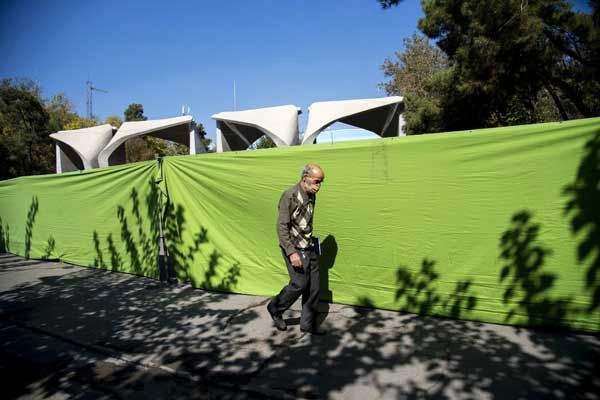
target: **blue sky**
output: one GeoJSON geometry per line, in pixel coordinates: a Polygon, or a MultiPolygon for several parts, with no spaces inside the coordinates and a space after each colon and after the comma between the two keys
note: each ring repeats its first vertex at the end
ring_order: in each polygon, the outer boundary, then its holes
{"type": "Polygon", "coordinates": [[[317,143],[330,143],[344,141],[349,141],[369,139],[377,139],[381,137],[376,134],[363,129],[351,128],[343,128],[339,129],[328,129],[324,131],[317,138],[317,143]]]}
{"type": "Polygon", "coordinates": [[[305,128],[307,107],[314,101],[334,100],[384,96],[376,85],[384,80],[380,67],[385,58],[402,49],[402,39],[417,31],[416,24],[422,13],[418,0],[408,0],[391,10],[382,10],[377,0],[311,1],[113,1],[57,1],[1,0],[0,8],[0,78],[25,77],[37,81],[47,97],[63,91],[75,105],[81,116],[86,114],[85,82],[89,79],[109,93],[95,93],[94,112],[102,119],[114,114],[121,116],[127,105],[133,102],[142,103],[148,118],[164,118],[180,115],[182,102],[188,105],[195,120],[202,123],[213,139],[215,125],[210,115],[233,109],[233,81],[236,80],[237,110],[289,104],[301,107],[300,129],[305,128]]]}
{"type": "Polygon", "coordinates": [[[29,77],[40,83],[45,97],[62,91],[74,102],[80,115],[85,115],[85,82],[89,77],[97,87],[108,90],[108,94],[96,93],[94,97],[94,112],[102,119],[112,114],[122,115],[127,105],[133,102],[142,103],[148,118],[162,118],[180,115],[182,102],[189,105],[196,121],[202,122],[211,137],[215,135],[212,114],[233,109],[233,81],[236,80],[237,110],[288,104],[294,104],[304,109],[300,121],[302,131],[306,123],[306,108],[315,101],[384,96],[376,86],[384,79],[380,67],[385,58],[401,48],[403,38],[416,31],[416,24],[422,13],[417,1],[408,1],[397,8],[383,11],[376,0],[316,1],[176,1],[160,2],[138,1],[24,1],[2,0],[0,4],[0,53],[4,58],[0,63],[0,77],[29,77]]]}

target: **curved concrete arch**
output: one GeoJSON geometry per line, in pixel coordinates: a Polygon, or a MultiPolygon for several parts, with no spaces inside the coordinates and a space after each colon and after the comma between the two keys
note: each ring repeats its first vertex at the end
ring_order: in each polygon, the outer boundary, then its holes
{"type": "Polygon", "coordinates": [[[115,135],[97,157],[100,168],[125,162],[125,160],[113,160],[111,156],[128,140],[134,137],[145,135],[149,135],[189,146],[191,154],[202,153],[204,149],[200,142],[198,134],[191,116],[182,116],[172,118],[153,120],[124,122],[115,135]]]}
{"type": "Polygon", "coordinates": [[[335,101],[317,102],[310,105],[307,127],[301,144],[312,144],[320,133],[329,126],[336,122],[341,122],[371,131],[383,137],[398,136],[402,134],[401,129],[404,123],[401,115],[404,110],[403,98],[399,96],[392,97],[335,101]]]}
{"type": "Polygon", "coordinates": [[[241,150],[247,149],[251,144],[264,135],[268,136],[279,147],[294,145],[299,143],[298,124],[298,115],[302,112],[299,108],[293,105],[280,106],[230,112],[222,112],[211,116],[216,122],[217,152],[241,150]]]}
{"type": "Polygon", "coordinates": [[[107,123],[103,125],[80,129],[60,131],[49,135],[55,141],[56,149],[56,173],[66,172],[80,170],[86,170],[98,167],[98,155],[106,145],[111,140],[113,132],[113,127],[107,123]]]}

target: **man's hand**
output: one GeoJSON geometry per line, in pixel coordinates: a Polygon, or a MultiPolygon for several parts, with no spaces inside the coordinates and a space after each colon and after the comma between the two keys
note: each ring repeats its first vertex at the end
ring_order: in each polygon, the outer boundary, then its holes
{"type": "Polygon", "coordinates": [[[292,253],[289,257],[291,263],[294,268],[301,268],[302,266],[302,261],[300,256],[298,252],[292,253]]]}

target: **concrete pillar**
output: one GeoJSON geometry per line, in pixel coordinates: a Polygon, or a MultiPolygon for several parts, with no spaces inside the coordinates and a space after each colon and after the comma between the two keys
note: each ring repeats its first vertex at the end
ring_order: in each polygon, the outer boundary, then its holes
{"type": "Polygon", "coordinates": [[[62,158],[63,154],[58,145],[55,144],[56,160],[56,174],[61,174],[62,172],[62,164],[61,166],[62,158]]]}
{"type": "Polygon", "coordinates": [[[230,147],[221,131],[220,126],[221,122],[217,120],[216,135],[216,152],[218,153],[226,151],[231,151],[230,147]]]}
{"type": "Polygon", "coordinates": [[[189,154],[192,155],[206,153],[207,150],[202,143],[201,139],[202,139],[197,131],[196,123],[192,123],[190,127],[189,140],[189,154]]]}
{"type": "Polygon", "coordinates": [[[404,118],[402,113],[400,113],[398,117],[398,136],[406,136],[406,134],[404,130],[405,122],[404,118]]]}
{"type": "MultiPolygon", "coordinates": [[[[77,171],[84,168],[82,166],[78,167],[73,161],[59,146],[60,145],[55,144],[56,152],[56,173],[59,174],[67,172],[77,171]]],[[[73,151],[72,157],[78,157],[73,151]]]]}

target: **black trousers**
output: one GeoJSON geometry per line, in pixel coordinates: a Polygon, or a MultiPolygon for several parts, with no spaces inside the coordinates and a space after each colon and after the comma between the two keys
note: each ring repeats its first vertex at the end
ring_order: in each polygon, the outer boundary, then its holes
{"type": "Polygon", "coordinates": [[[319,299],[320,278],[319,273],[319,263],[317,254],[311,249],[306,251],[299,251],[302,262],[302,268],[294,268],[291,263],[288,257],[282,252],[287,268],[290,277],[290,281],[272,301],[271,303],[276,312],[280,315],[286,310],[302,295],[302,308],[300,324],[300,328],[309,330],[314,328],[315,321],[319,299]]]}

